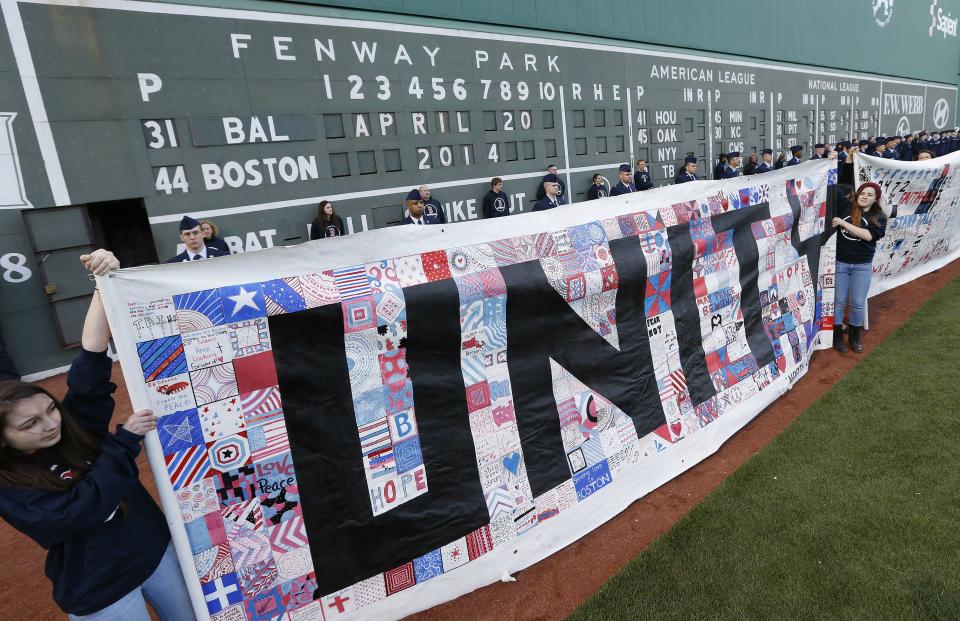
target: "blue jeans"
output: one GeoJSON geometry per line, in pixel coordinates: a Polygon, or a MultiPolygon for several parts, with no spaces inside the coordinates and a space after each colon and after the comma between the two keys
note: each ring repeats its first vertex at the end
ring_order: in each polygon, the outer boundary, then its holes
{"type": "Polygon", "coordinates": [[[843,324],[845,307],[850,304],[849,325],[861,327],[864,322],[864,308],[871,281],[872,271],[872,263],[866,263],[850,264],[837,261],[836,266],[835,291],[835,327],[843,324]]]}
{"type": "Polygon", "coordinates": [[[195,616],[172,543],[168,547],[158,567],[144,583],[110,606],[88,615],[68,615],[72,621],[151,621],[146,606],[147,601],[152,607],[161,621],[195,621],[195,616]]]}

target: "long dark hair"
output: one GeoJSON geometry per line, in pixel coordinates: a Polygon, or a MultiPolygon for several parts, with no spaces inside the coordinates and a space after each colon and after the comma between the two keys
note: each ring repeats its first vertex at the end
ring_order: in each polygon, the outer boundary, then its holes
{"type": "Polygon", "coordinates": [[[881,194],[882,190],[878,184],[873,182],[862,183],[857,190],[854,196],[851,207],[851,223],[855,226],[860,226],[861,217],[871,224],[878,225],[881,217],[884,217],[884,212],[880,206],[881,194]],[[870,188],[874,189],[876,197],[874,204],[865,212],[863,213],[858,201],[860,195],[866,188],[870,188]]]}
{"type": "Polygon", "coordinates": [[[80,426],[59,400],[47,390],[37,385],[19,381],[1,381],[0,386],[0,434],[6,427],[8,417],[20,400],[42,394],[47,396],[53,401],[61,416],[61,439],[55,446],[40,450],[36,455],[27,455],[9,446],[4,442],[0,444],[0,486],[11,487],[30,487],[62,492],[67,490],[87,472],[99,454],[92,439],[80,426]],[[63,479],[47,466],[53,464],[73,470],[73,479],[63,479]]]}
{"type": "Polygon", "coordinates": [[[319,203],[318,210],[318,219],[321,224],[329,222],[336,223],[339,219],[334,208],[330,207],[332,212],[328,217],[324,210],[326,206],[332,204],[327,200],[323,200],[319,203]]]}

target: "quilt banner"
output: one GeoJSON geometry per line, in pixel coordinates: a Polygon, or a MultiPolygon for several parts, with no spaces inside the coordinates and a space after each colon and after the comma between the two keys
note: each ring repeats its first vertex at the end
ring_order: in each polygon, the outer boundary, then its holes
{"type": "Polygon", "coordinates": [[[450,599],[523,569],[587,534],[639,498],[705,458],[804,375],[813,349],[831,340],[835,251],[824,222],[834,210],[835,165],[823,160],[753,177],[689,183],[523,215],[452,226],[405,226],[208,261],[121,270],[100,281],[134,407],[151,407],[161,420],[147,440],[150,461],[196,606],[203,616],[218,620],[397,618],[450,599]]]}
{"type": "Polygon", "coordinates": [[[857,185],[869,181],[877,182],[882,188],[881,206],[889,217],[885,235],[877,244],[870,292],[872,296],[910,281],[938,269],[960,257],[960,151],[929,160],[906,162],[857,154],[854,161],[857,185]]]}

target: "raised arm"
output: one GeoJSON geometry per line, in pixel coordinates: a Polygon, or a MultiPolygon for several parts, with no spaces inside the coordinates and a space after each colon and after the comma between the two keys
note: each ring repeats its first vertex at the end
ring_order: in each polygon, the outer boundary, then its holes
{"type": "MultiPolygon", "coordinates": [[[[67,378],[68,390],[63,400],[64,404],[86,430],[101,438],[108,430],[108,424],[115,408],[112,396],[117,386],[111,382],[112,360],[106,355],[110,333],[109,327],[99,293],[95,289],[85,320],[81,338],[82,349],[70,368],[67,378]]],[[[93,274],[102,275],[119,267],[119,262],[111,252],[100,249],[88,255],[81,255],[81,263],[93,274]]]]}
{"type": "MultiPolygon", "coordinates": [[[[110,335],[110,331],[106,316],[98,290],[95,290],[85,320],[81,340],[82,347],[87,351],[97,353],[107,351],[110,335]]],[[[120,267],[119,261],[110,251],[99,249],[90,254],[81,255],[80,259],[85,268],[93,275],[103,275],[120,267]]]]}

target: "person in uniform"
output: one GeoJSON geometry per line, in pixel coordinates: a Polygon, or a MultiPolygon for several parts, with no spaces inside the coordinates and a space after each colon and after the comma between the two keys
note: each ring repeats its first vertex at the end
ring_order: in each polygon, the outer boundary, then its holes
{"type": "Polygon", "coordinates": [[[928,134],[925,130],[918,133],[914,146],[914,151],[917,155],[922,150],[928,149],[928,134]]]}
{"type": "Polygon", "coordinates": [[[903,136],[903,140],[900,145],[899,158],[902,161],[912,161],[915,159],[914,146],[914,137],[912,133],[908,133],[903,136]]]}
{"type": "Polygon", "coordinates": [[[786,164],[786,157],[785,152],[780,152],[774,164],[774,170],[779,170],[783,168],[786,164]]]}
{"type": "Polygon", "coordinates": [[[184,216],[179,225],[180,239],[187,246],[184,251],[169,259],[164,263],[172,263],[189,261],[226,256],[223,252],[212,246],[207,246],[204,241],[200,223],[189,216],[184,216]]]}
{"type": "Polygon", "coordinates": [[[816,143],[814,146],[814,154],[810,158],[810,160],[815,160],[824,159],[824,153],[825,145],[822,143],[816,143]]]}
{"type": "Polygon", "coordinates": [[[541,179],[541,183],[536,195],[538,200],[545,196],[544,185],[542,184],[546,183],[547,177],[552,177],[556,180],[553,182],[558,184],[558,192],[557,196],[562,199],[565,195],[565,185],[557,174],[557,167],[554,163],[547,166],[547,174],[541,179]]]}
{"type": "Polygon", "coordinates": [[[791,166],[800,164],[801,162],[800,158],[802,154],[803,149],[802,145],[795,145],[790,147],[790,150],[792,155],[791,159],[786,162],[785,166],[791,166]]]}
{"type": "Polygon", "coordinates": [[[619,182],[611,189],[610,194],[612,196],[618,196],[624,194],[635,192],[636,188],[632,183],[631,170],[629,164],[621,164],[619,168],[619,182]]]}
{"type": "Polygon", "coordinates": [[[883,159],[899,159],[899,155],[897,149],[897,143],[900,137],[887,137],[885,143],[885,148],[883,154],[883,159]]]}
{"type": "Polygon", "coordinates": [[[423,212],[425,216],[435,219],[438,224],[446,224],[446,215],[440,202],[432,196],[430,188],[426,185],[419,186],[419,191],[424,202],[423,212]]]}
{"type": "Polygon", "coordinates": [[[607,189],[603,184],[603,177],[599,173],[593,174],[591,185],[587,193],[587,200],[593,200],[606,197],[610,194],[607,189]]]}
{"type": "Polygon", "coordinates": [[[836,155],[838,162],[838,167],[842,166],[845,162],[848,156],[848,151],[851,147],[851,142],[845,140],[837,144],[836,151],[836,155]]]}
{"type": "Polygon", "coordinates": [[[928,147],[938,157],[944,155],[943,148],[943,142],[941,136],[939,132],[931,132],[931,136],[930,143],[928,147]]]}
{"type": "Polygon", "coordinates": [[[205,245],[217,248],[225,255],[229,255],[230,251],[229,247],[225,241],[220,237],[220,232],[219,228],[213,221],[207,220],[201,220],[200,223],[205,245]]]}
{"type": "Polygon", "coordinates": [[[537,201],[533,208],[533,211],[540,211],[552,209],[565,204],[563,198],[560,194],[561,183],[556,174],[548,174],[543,177],[542,185],[544,196],[537,201]]]}
{"type": "Polygon", "coordinates": [[[761,151],[761,160],[755,170],[754,174],[760,174],[773,171],[772,154],[773,153],[772,149],[766,148],[761,151]]]}
{"type": "Polygon", "coordinates": [[[697,170],[697,157],[690,155],[685,158],[683,167],[678,175],[676,175],[674,182],[676,184],[684,183],[697,180],[696,172],[697,170]]]}
{"type": "Polygon", "coordinates": [[[483,199],[482,208],[484,218],[500,217],[509,215],[509,199],[507,195],[503,190],[503,180],[499,177],[494,177],[491,181],[491,188],[483,199]]]}
{"type": "Polygon", "coordinates": [[[407,214],[402,222],[403,224],[426,225],[434,225],[440,223],[436,215],[429,216],[425,213],[423,196],[418,189],[412,189],[408,194],[405,202],[407,214]]]}
{"type": "Polygon", "coordinates": [[[637,191],[643,191],[648,190],[654,187],[651,177],[647,169],[645,161],[642,158],[636,161],[636,169],[633,175],[633,184],[637,191]]]}
{"type": "Polygon", "coordinates": [[[724,167],[727,162],[727,154],[721,153],[718,158],[718,161],[714,169],[713,174],[713,179],[716,180],[723,178],[724,167]]]}
{"type": "Polygon", "coordinates": [[[954,144],[955,139],[954,136],[954,130],[948,129],[941,133],[942,150],[944,155],[951,153],[955,149],[954,144]]]}
{"type": "Polygon", "coordinates": [[[727,162],[725,165],[722,176],[723,179],[734,178],[741,176],[740,172],[736,169],[740,166],[741,160],[739,151],[733,151],[727,154],[727,162]]]}
{"type": "Polygon", "coordinates": [[[876,157],[883,158],[886,151],[886,141],[885,137],[878,137],[875,142],[872,146],[871,150],[868,154],[876,157]]]}

